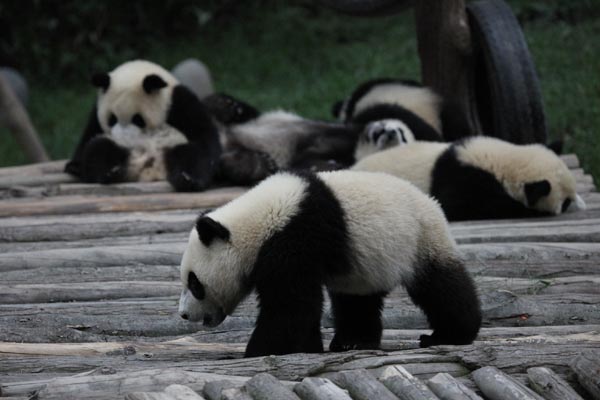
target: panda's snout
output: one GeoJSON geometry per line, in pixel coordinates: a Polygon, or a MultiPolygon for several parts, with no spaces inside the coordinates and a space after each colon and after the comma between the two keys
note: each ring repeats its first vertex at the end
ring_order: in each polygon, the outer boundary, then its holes
{"type": "Polygon", "coordinates": [[[181,313],[180,314],[181,318],[185,319],[183,320],[188,320],[189,318],[188,314],[184,312],[183,312],[181,313]]]}

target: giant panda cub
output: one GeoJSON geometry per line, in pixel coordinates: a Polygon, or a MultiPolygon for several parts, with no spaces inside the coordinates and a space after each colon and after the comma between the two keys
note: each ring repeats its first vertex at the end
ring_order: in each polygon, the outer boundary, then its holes
{"type": "Polygon", "coordinates": [[[403,285],[412,299],[425,313],[433,333],[420,336],[420,346],[425,347],[440,344],[469,344],[475,339],[481,324],[480,306],[473,281],[463,266],[442,211],[436,202],[409,183],[386,174],[346,171],[331,171],[315,174],[278,173],[268,178],[240,197],[217,209],[199,217],[191,233],[181,264],[182,291],[179,306],[180,317],[192,321],[202,321],[206,327],[218,326],[254,288],[257,292],[260,307],[255,327],[246,349],[246,356],[323,351],[320,329],[324,286],[328,289],[334,317],[335,335],[330,345],[330,351],[379,348],[382,331],[381,313],[385,296],[398,285],[403,285]]]}
{"type": "Polygon", "coordinates": [[[168,180],[176,190],[185,191],[202,190],[210,184],[216,169],[221,150],[216,127],[205,107],[191,91],[179,83],[173,75],[158,65],[147,61],[137,60],[124,63],[109,73],[101,73],[93,76],[93,84],[99,88],[98,98],[83,134],[71,160],[66,166],[66,171],[86,182],[111,183],[129,181],[145,181],[168,180]]]}
{"type": "Polygon", "coordinates": [[[357,124],[364,127],[356,148],[355,158],[358,160],[378,151],[401,144],[417,141],[438,141],[451,140],[468,135],[469,129],[458,107],[444,99],[430,88],[423,86],[416,81],[385,78],[380,78],[367,81],[359,85],[346,100],[337,102],[332,109],[333,114],[343,122],[357,124]]]}
{"type": "Polygon", "coordinates": [[[575,180],[563,161],[553,152],[540,144],[517,145],[494,138],[480,136],[449,143],[416,142],[403,146],[399,146],[374,154],[359,161],[351,169],[363,171],[385,172],[410,181],[424,192],[430,194],[439,201],[449,221],[484,219],[519,218],[557,215],[561,213],[585,208],[585,203],[577,193],[575,180]]]}
{"type": "Polygon", "coordinates": [[[333,123],[304,118],[292,112],[277,110],[262,113],[254,107],[243,101],[222,93],[217,93],[202,100],[218,123],[223,153],[220,158],[219,167],[219,178],[234,184],[248,184],[257,182],[277,171],[286,169],[299,170],[329,170],[349,167],[354,163],[353,152],[359,132],[358,128],[352,124],[333,123]]]}

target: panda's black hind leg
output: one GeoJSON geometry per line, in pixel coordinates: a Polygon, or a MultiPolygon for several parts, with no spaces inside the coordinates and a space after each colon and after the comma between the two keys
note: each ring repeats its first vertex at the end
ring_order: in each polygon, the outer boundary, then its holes
{"type": "Polygon", "coordinates": [[[386,293],[380,293],[369,295],[353,295],[331,292],[330,290],[330,295],[335,327],[335,334],[330,344],[330,351],[337,352],[359,349],[378,349],[380,345],[382,330],[381,312],[383,307],[383,301],[386,293]]]}
{"type": "Polygon", "coordinates": [[[473,280],[467,272],[461,261],[454,259],[442,261],[428,261],[416,268],[414,278],[405,286],[413,302],[423,310],[433,331],[432,335],[421,335],[420,340],[420,347],[428,347],[443,344],[459,345],[470,344],[477,336],[481,323],[481,316],[480,305],[473,280]]]}

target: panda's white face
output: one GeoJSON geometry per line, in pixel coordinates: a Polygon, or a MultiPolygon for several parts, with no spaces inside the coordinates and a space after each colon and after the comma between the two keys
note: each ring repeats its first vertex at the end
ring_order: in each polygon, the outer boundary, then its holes
{"type": "Polygon", "coordinates": [[[171,101],[172,89],[179,83],[170,73],[158,65],[145,61],[137,60],[123,64],[108,74],[104,74],[99,84],[101,88],[98,99],[97,108],[98,120],[104,132],[113,135],[117,138],[132,135],[137,135],[147,129],[152,130],[160,129],[165,125],[171,101]]]}
{"type": "Polygon", "coordinates": [[[395,119],[385,119],[372,122],[366,125],[359,139],[355,153],[355,158],[357,161],[372,154],[395,146],[407,144],[415,141],[414,135],[408,126],[402,121],[395,119]]]}
{"type": "Polygon", "coordinates": [[[243,282],[238,273],[241,269],[239,266],[241,262],[236,250],[230,243],[227,231],[206,231],[213,228],[205,226],[193,229],[190,235],[188,245],[182,259],[180,271],[183,289],[180,297],[179,308],[179,313],[182,318],[192,321],[203,321],[204,326],[213,327],[219,325],[234,309],[247,294],[247,290],[243,286],[243,282]],[[198,229],[202,230],[202,240],[199,234],[198,229]]]}
{"type": "Polygon", "coordinates": [[[504,187],[511,197],[528,207],[539,211],[557,215],[564,212],[585,209],[585,203],[576,192],[576,181],[564,162],[552,151],[539,144],[517,145],[494,138],[488,137],[476,137],[469,140],[462,146],[457,147],[457,156],[462,162],[480,167],[492,173],[504,187]]]}

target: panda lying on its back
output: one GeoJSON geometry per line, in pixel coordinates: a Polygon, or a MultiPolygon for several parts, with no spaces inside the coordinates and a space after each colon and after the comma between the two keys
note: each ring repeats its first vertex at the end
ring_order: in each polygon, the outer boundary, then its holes
{"type": "Polygon", "coordinates": [[[365,128],[359,140],[355,156],[358,160],[378,151],[397,145],[417,141],[436,141],[453,140],[459,137],[468,136],[468,126],[459,109],[450,102],[444,100],[431,89],[423,86],[415,81],[383,78],[366,81],[359,85],[346,100],[337,102],[332,111],[334,115],[343,122],[357,124],[365,128]]]}
{"type": "Polygon", "coordinates": [[[352,169],[362,171],[385,172],[410,181],[426,193],[430,194],[439,201],[449,221],[477,219],[520,218],[560,214],[567,211],[585,208],[585,203],[576,192],[575,180],[563,161],[554,153],[542,145],[517,145],[489,137],[474,137],[451,143],[418,142],[396,147],[374,154],[359,161],[352,169]]]}
{"type": "Polygon", "coordinates": [[[323,300],[322,285],[327,286],[331,298],[336,333],[329,347],[333,351],[379,348],[382,330],[381,314],[384,296],[400,284],[405,286],[411,298],[425,313],[434,333],[420,337],[421,347],[442,344],[469,344],[476,338],[481,322],[480,306],[473,282],[460,260],[443,214],[437,203],[409,183],[386,174],[345,171],[300,175],[281,172],[265,180],[245,194],[220,208],[200,217],[191,233],[181,266],[182,291],[179,308],[180,316],[191,321],[202,320],[206,326],[218,326],[253,289],[257,290],[260,309],[255,329],[247,346],[246,356],[323,351],[320,327],[323,300]]]}
{"type": "Polygon", "coordinates": [[[100,89],[97,102],[91,114],[87,126],[70,162],[66,165],[66,171],[87,182],[111,183],[115,182],[168,180],[176,190],[189,191],[205,189],[211,182],[221,150],[217,129],[205,108],[194,94],[182,85],[168,72],[161,67],[147,61],[138,60],[125,63],[109,73],[97,74],[93,77],[93,83],[100,89]]]}
{"type": "Polygon", "coordinates": [[[359,132],[357,127],[352,124],[331,123],[303,118],[293,113],[279,110],[262,113],[249,104],[224,94],[216,94],[202,100],[220,125],[219,129],[222,146],[224,150],[219,163],[219,178],[235,184],[247,184],[254,183],[281,169],[308,170],[328,170],[348,167],[354,163],[353,152],[359,132]]]}

